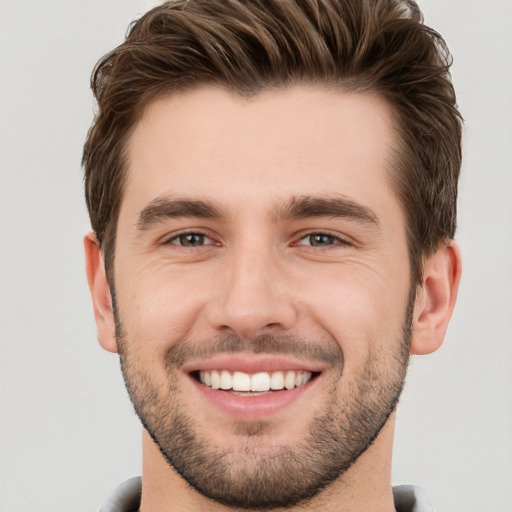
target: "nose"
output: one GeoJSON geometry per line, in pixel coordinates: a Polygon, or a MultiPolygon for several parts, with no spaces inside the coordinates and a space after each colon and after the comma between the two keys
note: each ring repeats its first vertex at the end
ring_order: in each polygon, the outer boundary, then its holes
{"type": "Polygon", "coordinates": [[[297,314],[292,291],[287,284],[285,262],[279,261],[279,257],[264,249],[256,251],[250,250],[240,250],[225,260],[217,278],[220,283],[216,297],[210,304],[208,315],[211,327],[219,331],[231,334],[235,334],[242,338],[249,338],[264,334],[270,334],[289,330],[295,323],[297,314]]]}

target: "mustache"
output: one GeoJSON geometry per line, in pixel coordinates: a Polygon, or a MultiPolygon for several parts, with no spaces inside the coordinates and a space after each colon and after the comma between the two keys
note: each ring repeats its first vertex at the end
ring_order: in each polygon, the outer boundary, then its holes
{"type": "Polygon", "coordinates": [[[175,368],[181,366],[191,359],[208,359],[220,354],[241,353],[267,354],[298,357],[317,362],[327,363],[333,366],[341,366],[343,362],[343,354],[340,347],[334,340],[315,342],[291,335],[278,335],[266,334],[251,338],[242,338],[232,334],[223,334],[203,342],[194,342],[187,338],[177,343],[168,349],[165,358],[166,366],[175,368]]]}

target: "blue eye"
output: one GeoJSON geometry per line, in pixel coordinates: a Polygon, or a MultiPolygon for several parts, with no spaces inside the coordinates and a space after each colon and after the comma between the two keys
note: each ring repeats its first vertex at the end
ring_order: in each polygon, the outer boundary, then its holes
{"type": "Polygon", "coordinates": [[[302,237],[296,244],[309,247],[316,247],[320,248],[325,247],[339,246],[350,245],[350,243],[337,236],[326,233],[309,233],[311,234],[302,237]]]}
{"type": "Polygon", "coordinates": [[[335,244],[338,240],[334,236],[325,234],[312,234],[314,235],[309,235],[307,238],[309,239],[310,245],[315,246],[324,246],[331,245],[335,244]]]}
{"type": "Polygon", "coordinates": [[[343,242],[337,237],[329,234],[323,233],[312,233],[302,238],[298,243],[298,245],[301,245],[317,247],[325,247],[334,245],[343,242]]]}
{"type": "Polygon", "coordinates": [[[184,233],[173,238],[167,242],[175,245],[179,245],[183,247],[199,247],[213,243],[212,240],[207,236],[203,234],[199,233],[184,233]]]}

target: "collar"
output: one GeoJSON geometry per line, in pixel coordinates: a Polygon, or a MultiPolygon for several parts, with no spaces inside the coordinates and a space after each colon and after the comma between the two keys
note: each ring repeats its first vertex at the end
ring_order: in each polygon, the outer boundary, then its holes
{"type": "MultiPolygon", "coordinates": [[[[142,485],[141,477],[134,477],[120,484],[109,496],[99,510],[99,512],[137,512],[140,505],[140,501],[142,485]]],[[[393,495],[395,506],[397,512],[434,512],[434,509],[428,497],[422,488],[412,485],[400,485],[393,488],[393,495]]]]}

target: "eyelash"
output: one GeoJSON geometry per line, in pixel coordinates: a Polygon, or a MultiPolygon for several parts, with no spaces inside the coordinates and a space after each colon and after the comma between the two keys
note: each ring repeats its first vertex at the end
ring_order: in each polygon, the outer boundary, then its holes
{"type": "Polygon", "coordinates": [[[177,240],[188,235],[194,235],[202,237],[207,238],[213,241],[213,244],[206,244],[209,245],[221,245],[217,243],[216,244],[213,240],[208,234],[195,230],[191,230],[189,231],[185,231],[174,235],[170,238],[165,240],[163,243],[165,245],[175,245],[179,247],[187,247],[194,248],[203,247],[204,244],[198,247],[182,245],[183,244],[173,244],[173,241],[177,240]]]}
{"type": "Polygon", "coordinates": [[[294,246],[311,247],[309,248],[323,249],[325,250],[342,246],[348,246],[352,245],[349,241],[337,235],[327,231],[312,231],[301,236],[298,241],[293,244],[294,246]],[[303,241],[314,236],[321,237],[327,237],[332,239],[333,243],[327,245],[323,245],[304,244],[300,243],[303,241]]]}
{"type": "MultiPolygon", "coordinates": [[[[320,249],[327,249],[335,247],[352,245],[349,241],[339,236],[327,231],[312,231],[301,236],[297,241],[292,244],[292,246],[310,247],[320,249]],[[315,236],[320,237],[327,237],[332,239],[333,243],[325,245],[304,244],[300,242],[315,236]]],[[[214,245],[221,245],[215,242],[208,234],[195,230],[191,230],[178,233],[163,242],[164,245],[174,245],[180,247],[193,248],[191,249],[214,245]],[[188,235],[194,235],[210,239],[214,243],[206,244],[202,244],[198,246],[189,246],[181,244],[173,244],[173,242],[188,235]]]]}

